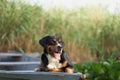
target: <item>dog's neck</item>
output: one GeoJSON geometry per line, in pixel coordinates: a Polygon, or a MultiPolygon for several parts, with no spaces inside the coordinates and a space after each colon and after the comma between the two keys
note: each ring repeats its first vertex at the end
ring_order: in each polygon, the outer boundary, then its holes
{"type": "Polygon", "coordinates": [[[62,64],[58,62],[60,61],[59,60],[48,54],[47,55],[47,56],[49,63],[47,67],[50,69],[55,68],[61,68],[62,64]]]}

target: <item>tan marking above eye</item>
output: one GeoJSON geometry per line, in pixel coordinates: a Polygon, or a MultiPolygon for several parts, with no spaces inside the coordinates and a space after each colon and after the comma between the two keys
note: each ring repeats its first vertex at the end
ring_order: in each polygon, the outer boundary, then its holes
{"type": "Polygon", "coordinates": [[[55,42],[58,40],[54,39],[52,40],[55,42]]]}
{"type": "Polygon", "coordinates": [[[57,41],[60,43],[62,43],[62,40],[57,41]]]}
{"type": "Polygon", "coordinates": [[[60,38],[58,41],[59,42],[61,42],[60,38]]]}

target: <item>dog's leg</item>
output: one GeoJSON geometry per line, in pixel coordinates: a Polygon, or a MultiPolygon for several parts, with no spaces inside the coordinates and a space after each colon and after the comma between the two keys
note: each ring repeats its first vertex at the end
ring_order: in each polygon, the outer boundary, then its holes
{"type": "Polygon", "coordinates": [[[35,68],[34,71],[45,71],[44,66],[43,68],[43,64],[42,61],[39,68],[35,68]]]}
{"type": "Polygon", "coordinates": [[[62,67],[66,67],[67,65],[67,61],[65,61],[62,63],[62,67]]]}
{"type": "Polygon", "coordinates": [[[49,72],[63,72],[63,70],[59,68],[52,68],[54,69],[49,69],[49,72]]]}
{"type": "Polygon", "coordinates": [[[69,73],[73,73],[75,71],[73,69],[68,67],[68,68],[65,69],[65,72],[69,73]]]}

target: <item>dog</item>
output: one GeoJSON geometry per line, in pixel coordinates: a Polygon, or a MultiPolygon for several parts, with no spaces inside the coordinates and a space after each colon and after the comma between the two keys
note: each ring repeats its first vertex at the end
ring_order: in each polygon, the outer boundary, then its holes
{"type": "Polygon", "coordinates": [[[73,65],[68,56],[65,52],[64,49],[64,43],[61,37],[59,36],[45,36],[45,37],[40,40],[39,39],[39,43],[43,48],[44,50],[41,56],[41,63],[40,68],[36,69],[36,71],[52,72],[60,72],[73,73],[74,71],[73,65]]]}

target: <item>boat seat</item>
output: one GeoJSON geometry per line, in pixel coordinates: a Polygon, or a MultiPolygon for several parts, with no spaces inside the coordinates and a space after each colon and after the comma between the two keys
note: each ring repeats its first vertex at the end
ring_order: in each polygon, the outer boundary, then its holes
{"type": "Polygon", "coordinates": [[[0,53],[0,70],[33,70],[38,67],[39,67],[40,63],[40,62],[39,58],[34,58],[30,56],[26,55],[28,54],[13,53],[0,53]]]}

